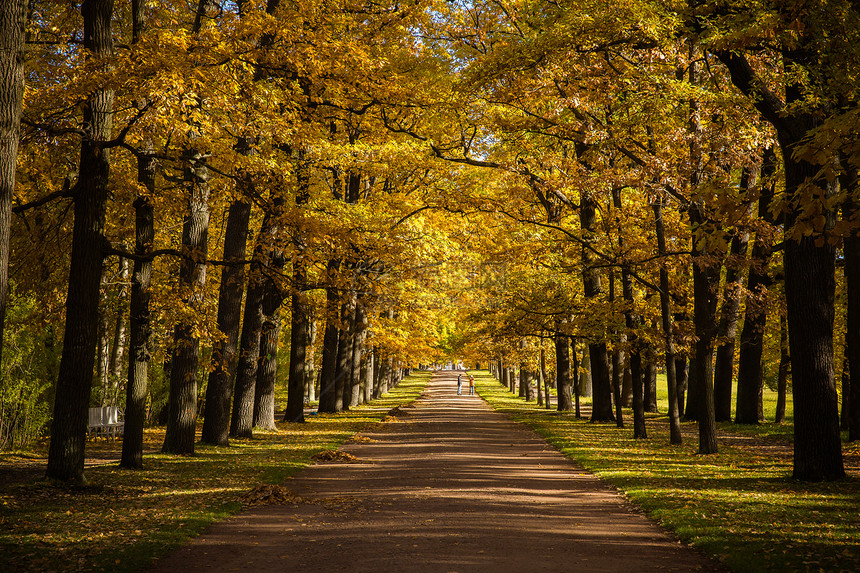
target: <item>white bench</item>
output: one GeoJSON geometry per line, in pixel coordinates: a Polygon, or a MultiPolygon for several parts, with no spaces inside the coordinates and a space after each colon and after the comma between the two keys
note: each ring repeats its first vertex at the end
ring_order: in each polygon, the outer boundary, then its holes
{"type": "Polygon", "coordinates": [[[93,407],[88,409],[88,433],[92,435],[104,435],[108,437],[112,437],[121,436],[124,428],[124,422],[119,419],[119,409],[115,406],[107,406],[103,407],[93,407]]]}

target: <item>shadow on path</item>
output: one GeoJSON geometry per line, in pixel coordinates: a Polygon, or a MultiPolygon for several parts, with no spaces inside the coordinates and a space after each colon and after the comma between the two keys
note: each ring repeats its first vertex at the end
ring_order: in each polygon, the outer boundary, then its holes
{"type": "Polygon", "coordinates": [[[357,457],[358,463],[318,463],[284,484],[301,499],[294,504],[253,508],[213,527],[202,536],[159,561],[153,571],[246,571],[471,572],[585,571],[589,572],[720,571],[720,566],[668,536],[601,481],[579,468],[530,431],[489,408],[478,396],[456,395],[456,371],[436,374],[422,397],[391,423],[340,449],[357,457]]]}

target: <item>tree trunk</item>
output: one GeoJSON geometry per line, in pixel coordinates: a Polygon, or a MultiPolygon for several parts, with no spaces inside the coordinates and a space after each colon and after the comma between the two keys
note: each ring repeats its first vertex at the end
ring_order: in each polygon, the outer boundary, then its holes
{"type": "MultiPolygon", "coordinates": [[[[262,305],[263,321],[260,337],[260,352],[254,396],[253,426],[272,431],[276,429],[275,418],[275,389],[277,378],[279,341],[281,329],[280,307],[283,298],[277,286],[270,283],[266,289],[262,305]]],[[[301,403],[303,389],[299,385],[299,398],[301,403]]]]}
{"type": "MultiPolygon", "coordinates": [[[[151,325],[150,294],[152,261],[135,260],[133,267],[129,308],[129,358],[126,391],[126,404],[124,420],[122,451],[120,465],[125,468],[138,469],[143,467],[143,432],[146,416],[146,403],[148,387],[148,368],[151,357],[151,325]]],[[[150,198],[155,192],[156,161],[153,156],[151,143],[147,142],[146,146],[137,154],[138,180],[147,192],[138,196],[133,203],[135,211],[135,254],[144,255],[150,252],[155,238],[153,209],[150,198]]],[[[132,0],[132,42],[136,44],[144,30],[146,19],[142,0],[132,0]]]]}
{"type": "MultiPolygon", "coordinates": [[[[260,352],[260,336],[263,322],[262,305],[264,294],[264,282],[258,260],[250,270],[243,316],[243,322],[235,380],[230,430],[230,437],[249,438],[253,435],[254,398],[260,352]]],[[[261,256],[257,247],[257,257],[261,256]]]]}
{"type": "Polygon", "coordinates": [[[844,240],[844,274],[847,293],[847,318],[845,342],[846,348],[845,352],[848,365],[848,375],[847,384],[843,384],[843,402],[848,428],[848,442],[860,441],[860,231],[857,227],[856,217],[860,211],[853,197],[858,185],[857,170],[852,170],[850,177],[846,177],[844,186],[849,193],[848,198],[843,205],[843,219],[854,223],[844,240]]]}
{"type": "MultiPolygon", "coordinates": [[[[337,312],[339,305],[338,290],[333,285],[326,288],[326,325],[324,333],[318,412],[323,413],[333,413],[338,411],[337,406],[335,377],[337,373],[337,361],[339,334],[338,329],[339,318],[337,312]]],[[[340,261],[330,260],[328,264],[329,281],[333,281],[340,267],[340,261]]]]}
{"type": "MultiPolygon", "coordinates": [[[[592,407],[591,422],[615,420],[612,409],[611,387],[609,373],[609,359],[605,342],[593,342],[588,345],[591,364],[592,390],[592,407]]],[[[588,247],[584,246],[582,252],[583,278],[583,288],[584,296],[589,299],[596,299],[602,292],[600,272],[594,268],[593,263],[594,256],[588,247]]],[[[593,239],[596,225],[596,203],[588,193],[583,193],[580,202],[580,220],[584,241],[589,244],[593,239]]]]}
{"type": "Polygon", "coordinates": [[[544,405],[548,410],[551,406],[551,400],[549,378],[546,370],[545,349],[543,345],[543,339],[542,341],[540,355],[541,382],[544,394],[544,405]]]}
{"type": "Polygon", "coordinates": [[[339,334],[337,360],[337,367],[335,377],[335,389],[336,411],[349,410],[349,403],[351,392],[352,354],[353,342],[352,331],[354,320],[354,296],[350,294],[350,299],[342,302],[341,309],[341,327],[339,334]]]}
{"type": "Polygon", "coordinates": [[[556,333],[555,338],[557,387],[558,402],[558,411],[562,412],[567,411],[571,411],[573,407],[571,396],[570,357],[570,344],[568,338],[560,333],[556,333]]]}
{"type": "Polygon", "coordinates": [[[27,0],[10,0],[0,4],[0,360],[2,360],[3,338],[9,284],[8,269],[10,254],[11,222],[12,206],[14,194],[24,86],[24,46],[27,0]]]}
{"type": "MultiPolygon", "coordinates": [[[[580,405],[580,395],[581,397],[580,385],[576,382],[581,380],[580,375],[580,363],[578,357],[577,340],[574,338],[570,340],[570,353],[572,365],[572,385],[575,416],[578,420],[581,416],[580,405]]],[[[587,352],[583,353],[587,356],[587,352]]]]}
{"type": "Polygon", "coordinates": [[[316,387],[318,375],[316,366],[315,349],[318,329],[316,320],[310,314],[308,317],[308,327],[304,343],[305,351],[305,384],[307,400],[309,404],[317,400],[316,387]]]}
{"type": "MultiPolygon", "coordinates": [[[[815,237],[804,237],[799,240],[786,238],[784,255],[785,283],[794,411],[794,478],[809,481],[841,479],[845,474],[842,458],[838,414],[838,398],[836,390],[833,362],[833,339],[835,272],[835,248],[825,241],[819,246],[815,237]]],[[[790,196],[818,171],[818,167],[786,159],[786,194],[790,196]]],[[[785,226],[790,230],[795,221],[791,216],[785,226]]],[[[791,156],[790,147],[784,150],[784,156],[791,156]]]]}
{"type": "Polygon", "coordinates": [[[310,327],[309,306],[307,294],[301,289],[306,280],[303,272],[296,269],[294,273],[295,289],[292,294],[291,307],[290,356],[288,387],[288,399],[286,411],[283,420],[287,422],[304,423],[304,405],[305,385],[309,390],[308,399],[312,400],[313,390],[313,378],[308,379],[306,369],[309,365],[308,354],[312,365],[313,345],[308,343],[311,336],[310,327]]]}
{"type": "Polygon", "coordinates": [[[691,373],[691,394],[694,387],[700,400],[696,414],[699,425],[699,454],[717,453],[716,429],[713,388],[713,343],[715,331],[716,311],[716,290],[719,279],[719,266],[708,260],[708,255],[695,246],[702,240],[706,241],[707,233],[701,205],[694,203],[689,209],[692,226],[698,230],[693,237],[694,246],[693,251],[694,318],[697,340],[695,346],[695,365],[691,373]]]}
{"type": "MultiPolygon", "coordinates": [[[[197,412],[197,376],[200,340],[196,335],[192,317],[182,317],[174,329],[174,346],[171,364],[170,389],[168,403],[168,418],[164,444],[162,449],[164,453],[183,454],[194,454],[194,447],[197,412]]],[[[189,210],[183,225],[182,249],[183,257],[180,263],[180,287],[185,294],[184,301],[191,315],[195,314],[203,302],[208,246],[209,206],[209,176],[204,155],[198,149],[190,149],[186,154],[186,179],[189,190],[189,210]]]]}
{"type": "Polygon", "coordinates": [[[625,264],[622,268],[622,294],[626,304],[625,313],[625,323],[628,333],[629,350],[628,351],[631,375],[631,386],[633,413],[634,439],[643,439],[648,438],[645,423],[641,358],[641,349],[637,332],[640,324],[640,319],[634,312],[634,299],[632,278],[629,266],[625,264]]]}
{"type": "Polygon", "coordinates": [[[590,354],[588,345],[585,345],[582,352],[581,372],[577,379],[577,394],[584,397],[592,397],[592,379],[593,381],[590,354]]]}
{"type": "Polygon", "coordinates": [[[374,373],[374,347],[368,347],[362,362],[361,372],[362,386],[364,394],[363,399],[364,403],[372,401],[374,373]]]}
{"type": "Polygon", "coordinates": [[[119,276],[120,280],[119,299],[122,303],[120,309],[116,314],[114,322],[113,337],[109,361],[109,379],[111,391],[110,405],[116,405],[121,381],[123,358],[126,342],[126,319],[127,313],[124,308],[127,297],[126,283],[129,277],[129,268],[128,259],[120,257],[119,263],[120,269],[119,276]]]}
{"type": "MultiPolygon", "coordinates": [[[[767,294],[771,281],[768,272],[768,266],[771,255],[773,240],[773,217],[770,213],[770,206],[774,191],[774,184],[766,180],[763,185],[758,207],[758,217],[766,224],[758,228],[753,244],[747,286],[744,322],[739,341],[738,374],[735,419],[735,423],[757,424],[764,420],[762,398],[763,382],[762,361],[768,306],[767,294]]],[[[763,179],[769,179],[774,175],[776,168],[776,157],[773,149],[768,149],[765,153],[762,167],[763,179]]]]}
{"type": "Polygon", "coordinates": [[[790,360],[788,340],[788,330],[787,321],[785,315],[780,312],[780,358],[778,370],[777,391],[777,402],[775,416],[775,423],[781,424],[784,423],[786,406],[787,390],[787,384],[790,366],[790,360]]]}
{"type": "MultiPolygon", "coordinates": [[[[276,198],[272,203],[271,218],[273,222],[267,233],[270,243],[267,247],[265,256],[268,266],[263,283],[263,295],[261,301],[261,314],[260,347],[254,397],[253,426],[271,430],[276,428],[274,415],[275,405],[275,391],[278,363],[278,353],[281,325],[280,309],[284,298],[277,276],[283,273],[285,262],[283,250],[277,243],[280,231],[277,221],[281,219],[283,202],[283,198],[276,198]]],[[[301,386],[299,385],[299,397],[301,401],[301,386]]]]}
{"type": "MultiPolygon", "coordinates": [[[[623,374],[623,358],[617,343],[616,348],[611,354],[612,365],[611,380],[612,398],[614,403],[616,424],[619,428],[624,427],[622,411],[622,406],[621,389],[623,374]]],[[[615,302],[615,279],[614,272],[609,271],[609,299],[610,303],[615,302]]],[[[621,335],[617,333],[618,338],[620,343],[621,335]]],[[[621,207],[617,203],[615,207],[621,207]]],[[[623,247],[623,240],[620,245],[623,247]]]]}
{"type": "Polygon", "coordinates": [[[99,306],[98,320],[97,351],[95,382],[99,389],[99,405],[104,406],[108,405],[109,380],[109,359],[110,347],[108,339],[109,328],[110,328],[108,292],[108,272],[109,268],[106,264],[103,268],[101,282],[101,298],[99,306]]]}
{"type": "Polygon", "coordinates": [[[665,226],[663,216],[663,196],[652,203],[655,220],[655,228],[658,247],[658,254],[662,260],[659,273],[661,316],[661,321],[668,394],[668,415],[671,444],[681,444],[682,440],[678,394],[678,374],[676,368],[676,359],[674,349],[674,336],[673,332],[671,299],[669,289],[668,272],[665,265],[665,258],[667,251],[665,236],[665,226]]]}
{"type": "MultiPolygon", "coordinates": [[[[714,378],[715,420],[720,421],[730,421],[735,348],[739,318],[743,274],[742,270],[745,262],[749,238],[749,231],[745,228],[737,228],[731,243],[730,254],[726,262],[726,276],[723,294],[723,301],[717,331],[717,335],[720,342],[717,348],[714,378]]],[[[741,190],[749,193],[757,184],[758,172],[745,168],[742,174],[740,185],[741,190]]]]}
{"type": "MultiPolygon", "coordinates": [[[[184,153],[184,176],[189,199],[189,210],[183,224],[182,249],[183,258],[180,263],[179,277],[188,316],[181,318],[174,330],[174,345],[171,366],[167,424],[162,452],[167,453],[190,455],[194,453],[194,448],[197,412],[197,383],[200,343],[193,320],[203,302],[208,244],[210,178],[206,153],[192,145],[184,153]]],[[[213,10],[213,0],[199,0],[193,30],[195,34],[201,31],[204,16],[213,10]]],[[[192,120],[189,127],[193,133],[197,129],[192,120]]],[[[198,107],[202,107],[202,102],[198,101],[198,107]]]]}
{"type": "MultiPolygon", "coordinates": [[[[143,468],[143,433],[146,416],[146,402],[148,390],[148,374],[151,357],[151,345],[152,331],[150,311],[152,262],[147,260],[136,260],[133,267],[129,325],[129,356],[122,452],[120,466],[128,468],[143,468]]],[[[153,246],[155,236],[153,207],[148,195],[141,195],[134,201],[135,215],[135,255],[147,255],[153,246]]],[[[150,193],[154,192],[155,159],[149,154],[138,158],[138,179],[150,193]]]]}
{"type": "MultiPolygon", "coordinates": [[[[114,94],[112,89],[95,89],[83,103],[83,124],[87,132],[81,143],[79,174],[74,197],[74,220],[66,310],[64,343],[57,381],[46,477],[62,480],[83,480],[84,455],[90,393],[96,349],[99,290],[103,266],[104,225],[110,168],[109,149],[100,144],[111,139],[114,101],[114,94]]],[[[83,47],[93,58],[107,61],[113,53],[111,22],[113,11],[113,0],[85,0],[81,6],[83,21],[83,47]]]]}
{"type": "MultiPolygon", "coordinates": [[[[242,295],[244,290],[245,268],[242,264],[228,265],[223,266],[219,291],[219,298],[217,320],[218,331],[224,336],[214,343],[212,350],[211,368],[206,391],[202,441],[209,444],[225,446],[229,444],[230,408],[237,357],[240,328],[242,295]]],[[[241,261],[245,259],[251,207],[250,203],[240,199],[232,202],[229,208],[225,232],[224,261],[241,261]]]]}
{"type": "Polygon", "coordinates": [[[653,350],[649,348],[647,354],[648,359],[643,371],[645,377],[644,386],[644,402],[646,412],[653,413],[658,413],[657,400],[657,368],[656,359],[654,355],[653,350]]]}
{"type": "Polygon", "coordinates": [[[367,324],[367,318],[364,306],[360,298],[357,298],[355,310],[354,333],[353,349],[351,371],[352,369],[352,397],[350,401],[350,406],[358,406],[363,402],[364,394],[362,386],[362,363],[364,362],[365,348],[364,340],[365,340],[367,324]]]}
{"type": "Polygon", "coordinates": [[[675,363],[675,373],[677,381],[677,395],[678,413],[680,418],[686,417],[684,409],[685,403],[685,399],[688,383],[688,379],[687,356],[676,356],[675,363]]]}

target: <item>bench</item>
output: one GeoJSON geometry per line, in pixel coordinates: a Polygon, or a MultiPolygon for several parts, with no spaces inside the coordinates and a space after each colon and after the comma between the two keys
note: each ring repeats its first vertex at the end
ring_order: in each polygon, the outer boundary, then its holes
{"type": "Polygon", "coordinates": [[[119,419],[119,409],[115,406],[107,406],[103,407],[93,407],[88,409],[88,434],[93,435],[103,435],[109,437],[114,437],[121,436],[124,428],[124,422],[119,419]]]}

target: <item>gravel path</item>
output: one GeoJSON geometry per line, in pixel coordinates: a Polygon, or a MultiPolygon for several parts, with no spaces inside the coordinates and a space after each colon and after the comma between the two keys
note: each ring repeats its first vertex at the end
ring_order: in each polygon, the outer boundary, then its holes
{"type": "Polygon", "coordinates": [[[488,407],[478,396],[456,395],[456,371],[436,374],[422,397],[377,432],[367,433],[340,449],[358,458],[351,463],[317,463],[284,484],[296,497],[293,503],[256,507],[212,527],[193,542],[158,561],[154,572],[224,571],[470,572],[585,571],[589,572],[722,571],[719,565],[671,538],[597,478],[583,471],[531,432],[488,407]]]}

